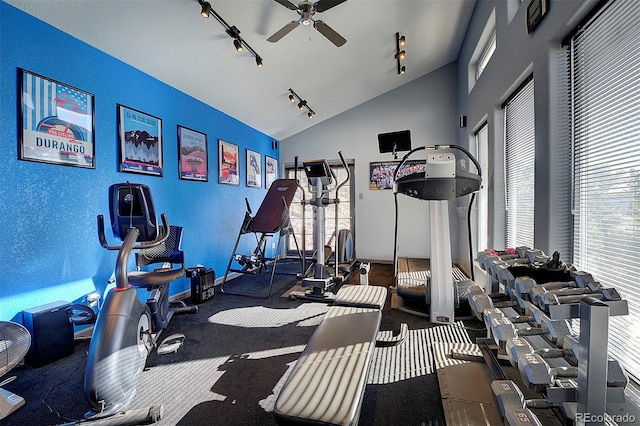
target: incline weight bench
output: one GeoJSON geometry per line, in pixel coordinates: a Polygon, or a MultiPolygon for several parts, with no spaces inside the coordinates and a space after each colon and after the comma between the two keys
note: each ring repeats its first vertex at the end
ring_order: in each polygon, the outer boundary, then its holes
{"type": "Polygon", "coordinates": [[[376,286],[346,285],[339,290],[333,305],[329,307],[325,317],[310,339],[279,394],[274,409],[276,419],[279,424],[301,423],[325,425],[355,425],[358,421],[369,369],[382,316],[382,310],[387,294],[387,288],[376,286]]]}

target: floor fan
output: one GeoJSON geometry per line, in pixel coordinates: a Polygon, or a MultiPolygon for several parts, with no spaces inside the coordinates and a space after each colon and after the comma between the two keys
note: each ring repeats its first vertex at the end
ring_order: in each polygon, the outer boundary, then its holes
{"type": "MultiPolygon", "coordinates": [[[[31,337],[27,329],[21,325],[14,322],[0,321],[0,378],[1,378],[24,359],[30,347],[31,341],[31,337]]],[[[0,388],[0,420],[8,416],[23,405],[25,402],[23,398],[8,391],[0,388]]],[[[4,381],[0,382],[0,387],[11,381],[16,377],[12,377],[4,381]]]]}

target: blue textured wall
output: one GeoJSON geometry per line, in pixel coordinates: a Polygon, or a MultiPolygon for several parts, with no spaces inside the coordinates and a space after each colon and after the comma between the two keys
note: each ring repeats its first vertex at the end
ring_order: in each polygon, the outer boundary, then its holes
{"type": "MultiPolygon", "coordinates": [[[[96,234],[96,214],[108,215],[107,190],[110,184],[129,180],[150,185],[158,211],[167,213],[170,223],[185,227],[183,246],[188,266],[202,264],[214,268],[218,276],[223,275],[243,218],[246,196],[256,211],[266,191],[245,187],[245,149],[249,148],[276,158],[278,153],[271,148],[272,138],[212,108],[104,53],[0,1],[0,143],[2,147],[0,160],[0,321],[15,318],[24,309],[59,300],[73,301],[94,290],[102,291],[113,271],[116,254],[100,247],[96,234]],[[18,160],[18,68],[25,69],[88,92],[95,95],[95,119],[96,169],[85,169],[18,160]],[[164,177],[118,172],[117,113],[116,104],[121,104],[163,119],[164,177]],[[209,183],[187,181],[178,179],[177,124],[208,134],[209,149],[209,183]],[[240,186],[217,184],[217,139],[222,139],[239,145],[240,161],[240,186]]],[[[190,288],[186,278],[172,286],[172,294],[190,288]]]]}

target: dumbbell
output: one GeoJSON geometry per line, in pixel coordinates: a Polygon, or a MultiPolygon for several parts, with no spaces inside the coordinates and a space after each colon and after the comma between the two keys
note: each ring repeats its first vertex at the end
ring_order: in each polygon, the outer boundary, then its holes
{"type": "Polygon", "coordinates": [[[507,315],[503,309],[499,308],[488,308],[483,311],[484,322],[488,332],[486,337],[491,337],[492,323],[493,319],[500,319],[505,318],[509,320],[514,324],[523,323],[535,323],[536,326],[540,327],[544,321],[548,316],[536,306],[528,302],[524,302],[522,306],[525,311],[525,315],[515,314],[517,315],[507,315]]]}
{"type": "Polygon", "coordinates": [[[535,414],[529,409],[534,408],[552,408],[556,406],[548,401],[541,399],[526,400],[522,392],[512,380],[496,380],[491,383],[492,390],[497,402],[499,411],[503,418],[506,425],[543,425],[535,414]]]}
{"type": "Polygon", "coordinates": [[[517,368],[519,359],[528,354],[539,354],[543,359],[556,358],[577,358],[578,354],[578,340],[573,336],[571,335],[564,338],[562,348],[546,348],[536,349],[525,339],[520,337],[507,339],[505,346],[505,350],[512,366],[517,368]]]}
{"type": "Polygon", "coordinates": [[[562,347],[563,340],[566,336],[571,335],[571,325],[566,319],[552,320],[545,315],[541,320],[540,327],[517,328],[514,323],[507,318],[493,318],[491,325],[491,330],[496,344],[504,349],[507,339],[524,336],[541,335],[545,335],[554,343],[562,347]]]}
{"type": "Polygon", "coordinates": [[[581,271],[571,273],[572,281],[559,281],[543,283],[538,283],[533,279],[529,277],[519,277],[514,280],[515,291],[514,291],[517,296],[524,299],[528,299],[535,303],[538,303],[539,296],[548,291],[552,290],[556,290],[564,288],[584,288],[596,282],[591,274],[581,271]]]}
{"type": "MultiPolygon", "coordinates": [[[[536,352],[531,354],[526,354],[518,359],[518,368],[522,378],[532,392],[540,392],[548,387],[553,385],[556,377],[561,377],[576,378],[578,375],[578,367],[552,367],[536,352]]],[[[625,388],[628,383],[628,378],[621,365],[616,360],[608,360],[607,369],[607,386],[612,387],[620,387],[625,388]]]]}
{"type": "Polygon", "coordinates": [[[483,320],[483,311],[487,308],[517,306],[517,302],[508,300],[507,294],[500,293],[486,294],[482,288],[478,286],[470,286],[467,290],[468,301],[473,313],[479,320],[483,320]]]}
{"type": "Polygon", "coordinates": [[[559,293],[543,294],[538,305],[547,312],[549,310],[549,306],[554,305],[578,303],[584,298],[588,296],[604,301],[614,301],[621,300],[621,296],[615,288],[604,288],[600,287],[592,292],[584,292],[580,294],[566,294],[569,292],[559,293]]]}

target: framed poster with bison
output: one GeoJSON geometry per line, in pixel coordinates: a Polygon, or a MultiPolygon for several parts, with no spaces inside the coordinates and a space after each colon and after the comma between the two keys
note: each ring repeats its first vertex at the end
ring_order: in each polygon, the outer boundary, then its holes
{"type": "Polygon", "coordinates": [[[163,176],[162,135],[162,119],[153,116],[122,105],[118,104],[118,129],[120,153],[120,171],[160,176],[163,176]]]}
{"type": "Polygon", "coordinates": [[[207,135],[197,131],[178,125],[178,139],[179,179],[208,182],[208,150],[207,135]]]}

